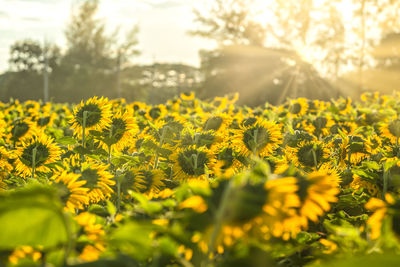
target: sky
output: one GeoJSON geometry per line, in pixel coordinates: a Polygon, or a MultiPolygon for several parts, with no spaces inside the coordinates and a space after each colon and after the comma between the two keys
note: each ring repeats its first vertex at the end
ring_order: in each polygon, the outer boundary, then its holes
{"type": "MultiPolygon", "coordinates": [[[[98,17],[104,19],[110,32],[119,27],[122,33],[127,31],[138,23],[140,31],[138,36],[141,55],[134,59],[134,63],[149,64],[156,62],[166,62],[183,63],[196,66],[200,64],[198,53],[199,49],[210,49],[215,46],[214,42],[198,37],[194,37],[187,34],[188,29],[193,29],[193,9],[201,7],[203,0],[100,0],[100,6],[98,17]]],[[[64,31],[69,20],[73,7],[83,0],[0,0],[0,73],[8,68],[9,47],[17,40],[30,39],[41,41],[49,41],[65,48],[64,31]]]]}

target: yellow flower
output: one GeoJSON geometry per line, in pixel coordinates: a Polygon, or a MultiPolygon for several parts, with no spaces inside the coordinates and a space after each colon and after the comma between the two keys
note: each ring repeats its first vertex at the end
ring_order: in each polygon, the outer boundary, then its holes
{"type": "Polygon", "coordinates": [[[328,161],[330,155],[330,151],[325,143],[319,141],[313,140],[315,141],[309,141],[305,140],[300,142],[296,148],[292,148],[288,147],[286,149],[288,154],[287,158],[291,160],[293,164],[297,166],[312,167],[318,167],[322,164],[328,161]]]}
{"type": "Polygon", "coordinates": [[[140,168],[134,170],[136,183],[136,187],[140,193],[151,194],[151,196],[155,196],[154,193],[156,194],[160,191],[162,187],[164,187],[163,179],[165,175],[163,171],[159,169],[154,169],[140,168]]]}
{"type": "Polygon", "coordinates": [[[53,183],[58,186],[62,194],[62,199],[66,202],[65,209],[75,213],[75,209],[83,209],[85,205],[89,204],[89,200],[88,193],[89,189],[82,186],[86,185],[86,181],[79,181],[80,175],[75,173],[69,173],[65,170],[64,172],[57,174],[52,177],[53,183]]]}
{"type": "Polygon", "coordinates": [[[300,215],[314,222],[318,222],[318,217],[329,211],[331,207],[329,203],[337,202],[338,200],[336,196],[340,191],[339,186],[339,177],[336,175],[328,172],[328,170],[318,170],[320,171],[315,171],[309,174],[305,177],[298,178],[299,189],[298,193],[302,202],[300,210],[300,215]]]}
{"type": "Polygon", "coordinates": [[[21,119],[14,121],[10,126],[9,134],[9,138],[14,144],[24,140],[29,139],[37,133],[37,130],[33,122],[28,119],[21,119]]]}
{"type": "Polygon", "coordinates": [[[168,113],[168,112],[165,105],[161,104],[153,107],[149,107],[145,115],[146,118],[151,121],[155,121],[161,119],[163,119],[168,113]]]}
{"type": "Polygon", "coordinates": [[[359,176],[357,174],[353,174],[353,180],[350,184],[349,187],[354,189],[357,190],[362,189],[362,188],[367,190],[370,195],[374,197],[380,196],[380,192],[379,187],[375,184],[373,184],[373,183],[363,179],[359,176]]]}
{"type": "Polygon", "coordinates": [[[181,180],[194,179],[205,179],[206,175],[211,173],[208,171],[212,170],[215,163],[216,162],[215,157],[207,148],[203,147],[198,148],[195,146],[191,146],[184,149],[179,149],[170,157],[174,162],[173,169],[175,178],[181,180]]]}
{"type": "Polygon", "coordinates": [[[378,135],[374,134],[367,137],[367,139],[365,143],[366,149],[367,152],[373,155],[377,154],[380,150],[382,147],[382,141],[380,137],[378,135]]]}
{"type": "Polygon", "coordinates": [[[208,207],[204,200],[201,196],[196,195],[191,197],[190,197],[182,202],[179,206],[180,209],[189,208],[193,209],[195,212],[200,213],[201,213],[205,212],[208,208],[208,207]]]}
{"type": "Polygon", "coordinates": [[[81,137],[84,124],[84,117],[86,116],[85,128],[85,132],[91,130],[101,131],[104,128],[110,125],[111,121],[110,119],[111,115],[111,106],[107,98],[103,98],[97,99],[97,97],[94,97],[87,100],[85,104],[83,101],[77,106],[74,109],[73,115],[70,121],[74,130],[74,134],[81,137]]]}
{"type": "Polygon", "coordinates": [[[105,233],[101,224],[96,224],[96,215],[87,212],[83,212],[74,218],[77,222],[83,229],[85,234],[92,243],[85,246],[82,252],[79,256],[79,258],[85,261],[93,261],[98,259],[100,255],[105,249],[103,240],[105,233]]]}
{"type": "Polygon", "coordinates": [[[110,125],[103,129],[101,137],[99,138],[100,142],[104,149],[113,149],[117,151],[120,151],[130,145],[132,140],[134,136],[139,130],[134,118],[128,111],[122,114],[119,112],[114,115],[111,119],[110,125]]]}
{"type": "Polygon", "coordinates": [[[190,261],[193,255],[193,250],[189,248],[187,248],[183,245],[180,245],[178,249],[178,253],[183,254],[185,259],[188,261],[190,261]]]}
{"type": "Polygon", "coordinates": [[[254,156],[264,157],[272,154],[274,150],[282,143],[282,134],[280,130],[280,126],[274,122],[265,120],[261,118],[251,118],[244,121],[240,127],[240,130],[233,130],[234,135],[232,137],[232,148],[236,151],[241,155],[245,156],[256,155],[254,156]]]}
{"type": "Polygon", "coordinates": [[[15,265],[17,265],[20,260],[23,259],[30,258],[35,262],[37,262],[42,256],[42,254],[38,251],[34,250],[31,246],[21,246],[17,248],[13,251],[13,252],[9,257],[9,262],[15,265]]]}
{"type": "Polygon", "coordinates": [[[96,163],[89,163],[87,162],[82,164],[81,173],[77,181],[86,181],[85,187],[89,188],[90,190],[87,194],[91,203],[96,203],[100,201],[110,197],[114,190],[110,186],[114,186],[116,181],[112,180],[114,176],[107,171],[107,165],[96,163]]]}
{"type": "Polygon", "coordinates": [[[367,223],[371,230],[371,239],[378,239],[381,234],[382,222],[386,215],[388,210],[388,204],[394,204],[395,202],[392,196],[388,194],[386,194],[385,198],[387,202],[387,203],[384,201],[380,199],[375,198],[371,198],[365,205],[365,208],[369,210],[375,212],[368,218],[367,223]]]}
{"type": "Polygon", "coordinates": [[[303,98],[299,98],[296,100],[291,100],[289,106],[288,110],[291,117],[300,117],[306,114],[308,109],[308,103],[307,99],[303,98]]]}
{"type": "Polygon", "coordinates": [[[398,143],[398,140],[400,136],[400,119],[396,119],[388,123],[383,123],[379,129],[381,133],[381,136],[384,137],[388,138],[392,143],[398,143]]]}
{"type": "Polygon", "coordinates": [[[180,96],[181,99],[186,101],[190,101],[194,99],[195,97],[195,96],[194,92],[184,92],[186,93],[181,93],[180,96]]]}
{"type": "Polygon", "coordinates": [[[286,177],[270,180],[269,180],[264,184],[267,191],[267,201],[263,208],[265,215],[261,215],[261,221],[256,218],[255,222],[262,225],[260,229],[265,238],[268,239],[271,235],[275,237],[280,237],[285,240],[295,237],[298,234],[305,223],[303,219],[296,214],[296,210],[300,207],[300,199],[296,193],[299,189],[295,177],[286,177]]]}
{"type": "Polygon", "coordinates": [[[329,240],[325,239],[324,240],[323,238],[318,241],[325,247],[327,248],[322,252],[325,254],[331,254],[338,248],[337,244],[329,240]]]}
{"type": "Polygon", "coordinates": [[[15,154],[17,158],[15,168],[18,173],[24,177],[30,176],[35,172],[49,172],[50,168],[46,165],[57,161],[61,153],[60,149],[53,143],[53,139],[48,137],[44,134],[37,137],[35,136],[26,142],[22,141],[21,147],[17,147],[15,154]]]}
{"type": "Polygon", "coordinates": [[[345,98],[347,99],[341,99],[337,101],[336,102],[337,108],[339,109],[339,113],[343,115],[347,115],[347,114],[351,113],[352,107],[352,100],[349,98],[345,98]]]}

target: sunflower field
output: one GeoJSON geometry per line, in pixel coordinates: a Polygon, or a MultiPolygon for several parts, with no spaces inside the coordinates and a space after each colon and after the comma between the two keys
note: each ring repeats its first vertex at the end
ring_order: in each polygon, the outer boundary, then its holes
{"type": "Polygon", "coordinates": [[[205,101],[198,100],[192,93],[182,95],[163,104],[152,106],[139,102],[127,103],[123,100],[111,100],[95,97],[76,105],[51,103],[11,101],[0,105],[0,266],[307,266],[397,266],[400,261],[400,119],[400,94],[390,96],[368,93],[362,95],[361,100],[341,99],[326,102],[301,98],[290,100],[280,106],[267,105],[256,108],[236,105],[237,95],[205,101]]]}

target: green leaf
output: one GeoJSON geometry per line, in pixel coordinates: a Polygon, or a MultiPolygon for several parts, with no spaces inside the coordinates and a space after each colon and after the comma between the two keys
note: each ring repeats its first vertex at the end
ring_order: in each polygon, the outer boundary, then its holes
{"type": "Polygon", "coordinates": [[[162,211],[163,208],[161,203],[153,201],[149,201],[144,195],[134,192],[130,192],[130,195],[134,198],[139,202],[141,207],[148,213],[150,214],[154,214],[159,212],[162,211]]]}
{"type": "Polygon", "coordinates": [[[364,256],[351,257],[339,260],[324,263],[323,266],[330,266],[353,267],[366,267],[364,266],[373,267],[380,267],[384,266],[387,267],[391,266],[396,267],[394,266],[399,266],[400,258],[400,256],[396,255],[383,255],[376,254],[372,255],[364,256]]]}
{"type": "Polygon", "coordinates": [[[158,244],[162,254],[167,255],[174,257],[177,255],[178,251],[178,247],[176,243],[171,238],[167,236],[164,236],[158,239],[158,244]]]}
{"type": "Polygon", "coordinates": [[[75,138],[67,136],[60,138],[56,140],[56,142],[62,145],[73,145],[77,143],[77,140],[75,138]]]}
{"type": "Polygon", "coordinates": [[[116,208],[115,206],[111,201],[107,200],[107,205],[106,207],[109,214],[112,215],[116,214],[117,209],[116,208]]]}
{"type": "Polygon", "coordinates": [[[44,249],[51,248],[67,243],[68,239],[68,218],[63,214],[63,210],[59,201],[55,196],[54,192],[51,188],[36,184],[34,185],[29,185],[21,189],[0,195],[0,228],[2,231],[0,241],[0,250],[13,249],[18,246],[24,245],[35,246],[43,246],[44,249]]]}
{"type": "Polygon", "coordinates": [[[107,209],[100,205],[96,204],[92,204],[92,206],[91,204],[88,210],[89,212],[100,216],[105,217],[110,215],[107,210],[107,209]]]}
{"type": "Polygon", "coordinates": [[[131,221],[123,225],[118,228],[111,234],[109,242],[111,246],[125,254],[132,256],[135,259],[143,260],[149,257],[153,252],[153,240],[150,238],[151,234],[154,230],[154,226],[150,224],[140,223],[131,221]]]}

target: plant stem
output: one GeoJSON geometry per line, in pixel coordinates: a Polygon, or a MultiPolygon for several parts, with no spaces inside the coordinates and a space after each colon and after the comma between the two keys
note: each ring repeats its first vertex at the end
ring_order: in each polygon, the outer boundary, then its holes
{"type": "Polygon", "coordinates": [[[65,247],[64,256],[64,265],[62,266],[67,266],[68,257],[72,249],[74,240],[73,239],[73,235],[72,230],[67,217],[67,214],[63,213],[61,215],[63,219],[63,221],[67,234],[67,246],[65,247]]]}
{"type": "Polygon", "coordinates": [[[215,219],[215,226],[211,236],[210,242],[208,246],[207,263],[203,266],[210,266],[210,256],[214,249],[215,244],[218,234],[220,231],[222,227],[223,220],[229,199],[230,194],[232,189],[232,180],[230,180],[224,191],[221,199],[221,203],[218,210],[217,211],[215,219]]]}
{"type": "MultiPolygon", "coordinates": [[[[88,112],[89,111],[84,111],[83,114],[82,131],[82,147],[85,148],[85,139],[86,123],[88,112]]],[[[81,154],[81,161],[82,163],[85,159],[85,158],[84,154],[81,154]]]]}
{"type": "Polygon", "coordinates": [[[117,212],[121,211],[120,210],[121,202],[121,184],[120,179],[117,178],[117,212]]]}
{"type": "Polygon", "coordinates": [[[107,148],[109,148],[108,155],[108,164],[112,163],[111,162],[111,146],[113,145],[111,145],[107,148]]]}
{"type": "Polygon", "coordinates": [[[36,160],[37,147],[34,147],[32,151],[32,170],[31,177],[33,180],[35,172],[36,160]]]}
{"type": "Polygon", "coordinates": [[[82,146],[85,147],[85,135],[86,121],[87,119],[88,111],[84,111],[83,114],[82,132],[82,146]]]}
{"type": "Polygon", "coordinates": [[[163,144],[165,136],[165,132],[167,128],[169,128],[167,125],[162,131],[162,136],[161,134],[159,146],[157,149],[156,153],[155,162],[153,168],[154,169],[156,169],[158,167],[159,155],[159,151],[161,148],[163,144]]]}
{"type": "Polygon", "coordinates": [[[316,155],[316,153],[314,149],[312,149],[312,152],[314,163],[316,170],[318,170],[318,165],[316,155]]]}
{"type": "Polygon", "coordinates": [[[383,191],[382,198],[385,202],[385,196],[387,191],[388,183],[389,174],[387,170],[384,170],[383,181],[383,191]]]}

